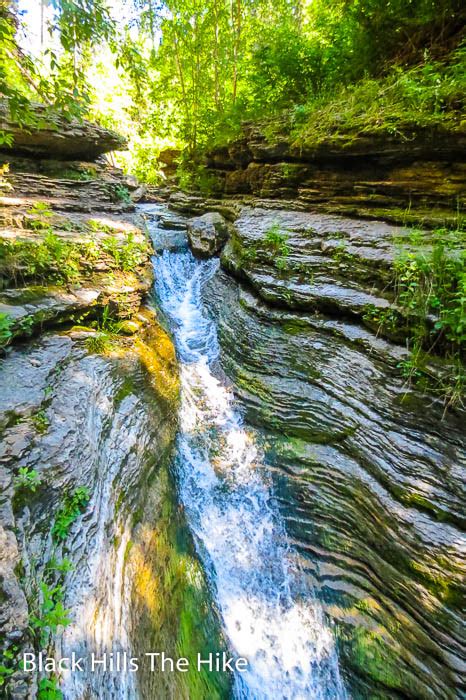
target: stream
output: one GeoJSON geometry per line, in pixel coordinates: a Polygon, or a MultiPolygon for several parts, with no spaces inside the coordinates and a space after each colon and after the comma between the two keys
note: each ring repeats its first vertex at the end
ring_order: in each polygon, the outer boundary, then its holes
{"type": "MultiPolygon", "coordinates": [[[[154,295],[171,329],[178,356],[181,384],[180,424],[173,467],[179,499],[209,584],[231,656],[248,659],[246,671],[234,673],[232,698],[256,700],[343,700],[348,697],[341,678],[333,636],[324,619],[323,612],[298,565],[274,498],[271,476],[255,432],[243,423],[241,409],[221,372],[216,325],[203,305],[203,287],[218,270],[219,259],[197,260],[182,243],[177,250],[168,249],[178,233],[159,228],[160,215],[171,216],[165,209],[153,205],[142,208],[158,254],[153,257],[155,280],[154,295]]],[[[66,604],[73,612],[73,623],[66,628],[59,646],[60,656],[88,656],[91,651],[102,657],[105,652],[131,652],[131,572],[125,566],[125,555],[131,536],[131,513],[120,510],[112,485],[117,481],[125,484],[126,493],[139,493],[145,480],[139,477],[138,445],[150,451],[151,443],[144,421],[144,407],[131,394],[121,401],[116,414],[106,399],[107,384],[98,378],[98,359],[89,356],[82,361],[90,364],[99,388],[94,390],[95,411],[87,418],[95,447],[92,453],[99,462],[97,485],[73,547],[86,556],[67,576],[66,604]]],[[[82,673],[63,672],[62,689],[66,700],[79,700],[87,695],[112,700],[133,700],[139,696],[135,675],[129,672],[108,672],[101,665],[92,673],[87,666],[82,673]]]]}
{"type": "MultiPolygon", "coordinates": [[[[216,376],[215,367],[220,353],[215,324],[209,317],[202,303],[202,287],[215,273],[219,264],[218,259],[198,261],[189,250],[173,251],[165,250],[154,258],[155,290],[159,303],[171,326],[180,364],[181,388],[180,428],[175,465],[180,500],[182,504],[217,605],[232,654],[246,658],[249,663],[246,671],[235,675],[233,694],[235,698],[267,699],[276,698],[331,700],[347,697],[339,672],[337,657],[331,632],[325,624],[322,611],[311,590],[303,582],[274,501],[269,473],[253,431],[244,424],[230,388],[216,376]]],[[[167,235],[157,229],[156,208],[152,208],[151,234],[157,247],[157,235],[167,235]]]]}

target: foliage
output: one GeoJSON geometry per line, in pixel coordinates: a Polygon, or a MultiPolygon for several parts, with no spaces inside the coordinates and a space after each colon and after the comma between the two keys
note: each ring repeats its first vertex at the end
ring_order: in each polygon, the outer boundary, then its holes
{"type": "Polygon", "coordinates": [[[121,202],[125,204],[131,204],[132,200],[128,188],[124,186],[119,184],[109,185],[108,188],[109,194],[114,202],[121,202]]]}
{"type": "MultiPolygon", "coordinates": [[[[145,262],[148,254],[148,245],[146,241],[136,241],[133,233],[129,232],[123,241],[114,236],[102,240],[76,243],[62,239],[48,226],[40,231],[42,238],[41,242],[31,241],[0,240],[0,274],[7,279],[8,283],[20,284],[28,279],[59,284],[76,281],[83,270],[88,268],[99,256],[99,251],[103,251],[108,256],[111,268],[129,272],[145,262]]],[[[8,340],[8,320],[0,315],[0,340],[8,340]]],[[[87,224],[91,230],[109,231],[113,230],[98,222],[90,224],[93,220],[89,220],[87,224]]]]}
{"type": "Polygon", "coordinates": [[[53,212],[50,207],[46,202],[36,201],[30,208],[27,212],[29,214],[36,217],[43,218],[47,219],[53,216],[53,212]]]}
{"type": "Polygon", "coordinates": [[[12,332],[11,330],[13,323],[13,319],[7,314],[0,312],[0,348],[5,347],[9,342],[12,336],[12,332]]]}
{"type": "Polygon", "coordinates": [[[48,227],[40,243],[17,241],[0,241],[0,265],[4,275],[8,275],[15,283],[21,282],[25,279],[31,278],[41,281],[54,280],[57,284],[77,279],[79,273],[81,256],[79,247],[61,239],[48,227]]]}
{"type": "Polygon", "coordinates": [[[29,491],[34,493],[37,489],[41,482],[41,478],[36,470],[27,467],[23,467],[19,469],[18,475],[14,478],[14,485],[16,490],[29,491]]]}
{"type": "Polygon", "coordinates": [[[53,558],[47,563],[46,569],[49,571],[58,572],[61,574],[65,574],[69,572],[74,570],[74,566],[71,561],[71,560],[65,557],[59,562],[55,557],[51,557],[53,558]]]}
{"type": "Polygon", "coordinates": [[[275,253],[285,259],[289,254],[289,248],[286,243],[288,235],[280,229],[280,226],[278,222],[274,222],[265,233],[265,237],[264,239],[265,245],[270,251],[275,253]]]}
{"type": "Polygon", "coordinates": [[[45,433],[48,428],[50,423],[48,419],[44,410],[40,410],[32,416],[32,422],[37,432],[41,433],[45,433]]]}
{"type": "Polygon", "coordinates": [[[0,662],[0,689],[5,686],[8,680],[15,670],[12,664],[14,662],[15,654],[14,655],[15,647],[10,649],[3,649],[0,662]]]}
{"type": "Polygon", "coordinates": [[[102,242],[102,249],[112,258],[115,267],[124,271],[129,271],[133,270],[140,265],[146,260],[148,250],[148,246],[146,242],[138,242],[134,240],[134,234],[130,232],[123,243],[115,236],[111,236],[102,242]]]}
{"type": "Polygon", "coordinates": [[[435,349],[444,351],[451,364],[451,370],[437,381],[438,389],[445,399],[446,405],[462,402],[466,386],[466,378],[462,361],[466,339],[466,250],[464,246],[465,236],[464,232],[455,232],[461,247],[456,247],[452,238],[446,231],[440,230],[433,234],[437,237],[429,250],[405,250],[400,253],[395,265],[395,286],[397,302],[407,315],[409,324],[411,356],[400,367],[407,378],[419,380],[429,375],[427,352],[431,352],[435,349]],[[433,315],[436,320],[432,325],[430,319],[433,315]]]}
{"type": "Polygon", "coordinates": [[[109,334],[104,332],[101,332],[86,338],[85,343],[86,348],[90,353],[99,354],[104,354],[109,351],[112,347],[112,340],[109,334]]]}
{"type": "Polygon", "coordinates": [[[453,130],[461,126],[462,108],[466,86],[466,49],[460,49],[453,55],[450,64],[427,60],[420,65],[407,69],[396,66],[383,78],[367,78],[347,87],[336,94],[326,93],[312,99],[306,104],[294,109],[289,116],[289,127],[296,142],[300,144],[317,145],[324,141],[335,140],[368,133],[396,137],[403,140],[411,138],[412,133],[423,129],[438,130],[453,130]]]}
{"type": "Polygon", "coordinates": [[[58,686],[58,680],[54,675],[49,678],[41,678],[38,684],[38,700],[62,700],[63,695],[58,686]]]}
{"type": "Polygon", "coordinates": [[[425,242],[416,230],[412,231],[409,242],[400,248],[395,259],[392,283],[394,294],[394,305],[385,309],[366,308],[363,318],[369,325],[376,324],[380,330],[392,337],[407,337],[409,356],[400,362],[398,367],[406,380],[435,393],[443,399],[446,407],[463,403],[466,389],[466,377],[464,368],[466,333],[466,235],[464,231],[450,231],[439,229],[432,232],[430,243],[425,242]],[[445,356],[446,361],[443,367],[434,371],[431,365],[432,353],[445,356]]]}
{"type": "Polygon", "coordinates": [[[49,640],[50,636],[55,634],[59,626],[67,626],[71,621],[69,615],[70,611],[64,608],[62,600],[63,594],[63,589],[61,585],[51,587],[45,582],[39,583],[40,595],[40,610],[38,615],[31,614],[30,619],[30,624],[33,630],[38,632],[41,646],[45,646],[49,640]]]}
{"type": "MultiPolygon", "coordinates": [[[[30,53],[18,43],[21,22],[14,3],[4,2],[0,7],[0,93],[8,99],[8,106],[11,118],[24,126],[40,127],[49,112],[59,111],[66,116],[81,118],[88,110],[90,100],[86,72],[92,48],[103,41],[110,41],[115,27],[107,9],[105,0],[51,0],[52,16],[47,28],[40,28],[50,35],[50,42],[39,57],[30,53]],[[46,111],[42,118],[30,107],[33,101],[46,105],[46,111]],[[57,37],[60,45],[58,50],[55,41],[57,37]]],[[[11,144],[11,136],[4,132],[0,132],[4,142],[11,144]]]]}
{"type": "MultiPolygon", "coordinates": [[[[124,133],[130,140],[130,156],[116,156],[130,170],[151,184],[162,181],[159,152],[168,146],[182,147],[197,160],[192,174],[181,172],[181,186],[215,191],[216,183],[203,174],[198,155],[209,145],[229,142],[245,119],[271,119],[272,131],[286,113],[285,126],[297,138],[313,143],[347,129],[353,134],[368,130],[408,137],[412,128],[456,128],[460,122],[464,96],[464,47],[447,56],[459,43],[464,16],[460,0],[418,0],[386,2],[379,0],[349,0],[301,2],[297,0],[169,0],[164,4],[139,0],[126,3],[124,14],[103,0],[53,0],[44,32],[44,45],[39,55],[33,55],[20,46],[21,22],[11,3],[0,12],[0,33],[3,67],[0,89],[8,98],[11,115],[28,126],[37,118],[28,107],[33,99],[69,116],[90,116],[124,133]]],[[[110,195],[117,201],[129,203],[128,192],[115,188],[110,195]]]]}
{"type": "Polygon", "coordinates": [[[90,493],[88,487],[78,487],[73,493],[67,494],[64,498],[63,503],[56,516],[52,531],[52,536],[55,541],[62,541],[66,540],[71,526],[75,521],[85,510],[90,500],[90,493]]]}

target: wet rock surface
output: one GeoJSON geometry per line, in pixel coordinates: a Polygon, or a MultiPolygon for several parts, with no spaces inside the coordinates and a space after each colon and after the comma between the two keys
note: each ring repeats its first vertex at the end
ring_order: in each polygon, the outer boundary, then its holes
{"type": "Polygon", "coordinates": [[[268,460],[273,465],[278,499],[292,539],[300,551],[300,564],[315,586],[337,633],[342,663],[355,698],[460,698],[466,687],[463,626],[465,534],[464,491],[466,456],[464,438],[465,412],[460,408],[445,414],[443,404],[407,385],[396,366],[406,355],[405,345],[382,337],[363,320],[366,305],[391,305],[387,277],[398,242],[404,238],[404,230],[376,222],[361,222],[309,214],[244,208],[235,223],[236,231],[222,254],[222,271],[205,288],[206,305],[218,321],[223,365],[246,409],[246,418],[262,432],[268,460]]]}
{"type": "Polygon", "coordinates": [[[210,212],[190,220],[187,225],[188,237],[191,248],[196,255],[203,257],[210,257],[219,252],[226,243],[232,231],[232,227],[219,212],[210,212]]]}
{"type": "MultiPolygon", "coordinates": [[[[201,608],[209,610],[209,597],[200,570],[197,605],[190,612],[194,630],[177,634],[182,600],[166,607],[168,622],[162,623],[163,598],[170,596],[170,588],[189,591],[189,572],[199,568],[182,514],[177,514],[177,529],[167,525],[167,504],[174,502],[174,486],[166,472],[177,427],[178,369],[173,345],[155,313],[144,305],[152,284],[151,247],[141,215],[135,215],[131,196],[138,197],[139,185],[103,163],[29,159],[15,155],[8,157],[11,166],[2,183],[0,206],[0,310],[2,322],[0,369],[0,482],[3,488],[0,503],[0,662],[3,666],[1,695],[14,700],[37,697],[42,682],[55,683],[53,677],[18,671],[21,653],[47,648],[56,657],[116,651],[113,641],[125,651],[146,643],[163,625],[165,644],[176,652],[179,642],[203,646],[218,633],[218,622],[211,612],[199,618],[201,608]],[[145,606],[154,586],[161,596],[154,607],[145,606]],[[168,575],[162,568],[167,556],[173,563],[168,575]],[[184,538],[183,554],[179,553],[180,531],[184,538]],[[147,636],[142,635],[136,609],[147,636]]],[[[63,674],[57,679],[66,698],[111,697],[116,692],[135,697],[137,681],[116,674],[110,678],[86,670],[83,674],[63,674]]],[[[185,226],[168,214],[167,223],[186,242],[185,226]]],[[[171,697],[176,692],[173,678],[161,689],[171,697]]],[[[89,156],[87,136],[80,147],[78,135],[73,154],[81,148],[89,156]]],[[[141,679],[140,697],[150,697],[141,679]]]]}
{"type": "MultiPolygon", "coordinates": [[[[3,557],[2,610],[2,634],[10,648],[15,633],[15,657],[19,650],[32,649],[31,616],[37,614],[39,583],[50,582],[50,561],[66,557],[74,565],[60,585],[66,591],[63,604],[71,609],[80,633],[100,635],[98,626],[82,626],[95,600],[101,595],[101,606],[108,606],[106,613],[116,626],[121,609],[112,610],[113,601],[106,600],[104,587],[99,595],[95,587],[111,585],[112,578],[105,579],[105,573],[122,577],[124,573],[116,567],[117,539],[125,529],[132,529],[131,508],[142,507],[146,496],[145,481],[152,478],[170,450],[176,426],[177,375],[173,347],[162,329],[145,340],[126,341],[112,356],[90,355],[83,342],[74,341],[67,335],[49,335],[25,348],[14,350],[3,360],[0,374],[2,443],[1,466],[5,486],[2,507],[3,538],[7,545],[3,557]],[[57,540],[52,531],[67,498],[83,486],[88,491],[90,502],[69,529],[65,540],[57,540]],[[39,483],[34,490],[20,489],[17,478],[22,469],[34,473],[39,483]],[[102,566],[99,585],[95,569],[99,561],[102,566]],[[79,602],[86,608],[80,617],[79,602]],[[106,537],[104,549],[100,537],[106,537]]],[[[91,637],[86,643],[90,648],[96,640],[91,637]]],[[[18,692],[13,697],[27,697],[26,688],[24,694],[18,692]]],[[[103,613],[97,608],[89,617],[103,613]]],[[[34,676],[27,674],[29,681],[34,683],[34,676]]],[[[66,633],[73,635],[72,627],[66,633]]]]}

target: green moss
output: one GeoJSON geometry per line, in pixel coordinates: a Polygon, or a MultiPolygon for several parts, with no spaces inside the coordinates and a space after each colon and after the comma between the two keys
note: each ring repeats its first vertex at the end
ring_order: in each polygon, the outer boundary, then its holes
{"type": "Polygon", "coordinates": [[[151,648],[164,650],[170,656],[187,658],[191,661],[189,671],[158,679],[163,688],[151,686],[151,692],[160,697],[176,697],[194,700],[218,700],[230,697],[231,678],[229,674],[209,672],[206,668],[198,672],[196,668],[197,653],[204,655],[226,649],[225,641],[221,635],[218,619],[213,609],[204,574],[194,551],[193,544],[182,513],[177,506],[174,496],[175,490],[169,471],[164,467],[157,475],[157,488],[160,492],[161,502],[161,511],[152,531],[147,534],[142,548],[135,540],[130,552],[136,572],[134,580],[135,592],[143,611],[140,621],[141,627],[141,640],[150,638],[151,648]],[[146,557],[150,550],[150,563],[146,557]]]}
{"type": "Polygon", "coordinates": [[[236,377],[236,384],[246,392],[254,394],[265,403],[270,403],[271,399],[270,391],[265,383],[261,382],[259,378],[241,369],[238,369],[236,377]]]}
{"type": "Polygon", "coordinates": [[[292,320],[288,320],[283,323],[282,328],[285,333],[289,335],[299,335],[309,330],[308,324],[303,320],[297,318],[292,320]]]}
{"type": "MultiPolygon", "coordinates": [[[[352,628],[351,634],[344,635],[344,643],[347,648],[345,654],[356,671],[363,676],[367,676],[386,687],[395,690],[400,690],[404,688],[406,679],[400,668],[400,660],[396,643],[386,635],[365,629],[361,627],[352,628]]],[[[340,633],[340,641],[342,638],[340,633]]]]}
{"type": "Polygon", "coordinates": [[[133,395],[137,395],[137,388],[134,381],[131,376],[128,375],[124,377],[122,382],[114,397],[115,406],[118,407],[124,399],[128,396],[133,395]]]}

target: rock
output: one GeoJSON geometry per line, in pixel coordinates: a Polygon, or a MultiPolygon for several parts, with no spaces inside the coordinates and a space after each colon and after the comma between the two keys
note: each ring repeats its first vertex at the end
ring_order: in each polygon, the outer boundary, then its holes
{"type": "Polygon", "coordinates": [[[6,100],[0,103],[0,121],[2,130],[13,136],[13,144],[10,148],[4,144],[0,146],[0,150],[8,153],[32,155],[39,158],[84,159],[92,160],[104,153],[115,150],[124,150],[127,144],[125,139],[117,133],[85,120],[81,122],[74,120],[69,121],[64,117],[41,105],[33,105],[33,110],[40,123],[40,127],[31,127],[26,130],[19,127],[10,117],[6,100]]]}
{"type": "Polygon", "coordinates": [[[226,221],[222,215],[216,212],[210,212],[198,217],[194,218],[189,221],[187,226],[189,243],[194,253],[203,257],[210,257],[220,252],[227,241],[232,231],[233,227],[226,221]]]}
{"type": "MultiPolygon", "coordinates": [[[[259,124],[244,123],[242,135],[234,142],[213,150],[206,155],[207,173],[214,177],[221,192],[228,195],[248,194],[263,198],[294,199],[293,207],[300,207],[310,211],[340,213],[361,218],[378,218],[397,223],[428,224],[432,227],[443,227],[447,223],[456,225],[457,201],[464,209],[465,199],[466,172],[463,164],[466,151],[466,136],[464,131],[453,134],[433,134],[420,130],[405,140],[385,134],[346,135],[342,134],[315,145],[304,144],[279,134],[267,139],[259,124]]],[[[283,131],[286,135],[287,127],[284,123],[283,131]]]]}
{"type": "Polygon", "coordinates": [[[159,155],[159,160],[161,164],[163,173],[167,178],[173,176],[176,171],[178,165],[177,160],[180,156],[182,152],[178,149],[172,148],[168,148],[161,151],[159,155]]]}
{"type": "MultiPolygon", "coordinates": [[[[460,696],[466,680],[461,648],[465,640],[459,623],[465,591],[463,578],[466,454],[462,432],[466,417],[463,407],[445,414],[441,400],[407,385],[398,368],[408,357],[402,328],[381,331],[367,320],[368,309],[402,314],[394,305],[392,268],[400,243],[407,242],[405,229],[376,221],[362,221],[336,216],[244,205],[221,257],[222,270],[204,288],[206,306],[218,322],[222,368],[233,382],[235,390],[245,407],[247,420],[259,428],[275,483],[275,492],[291,538],[299,550],[299,564],[315,588],[335,626],[343,672],[349,678],[351,697],[371,697],[376,687],[380,696],[452,700],[460,696]]],[[[441,371],[443,358],[432,358],[436,371],[441,371]]],[[[428,246],[432,234],[419,232],[428,246]]]]}
{"type": "MultiPolygon", "coordinates": [[[[15,658],[27,650],[29,618],[26,590],[36,615],[35,591],[41,581],[51,581],[45,569],[53,558],[59,561],[64,555],[60,541],[52,543],[51,529],[65,498],[79,487],[88,490],[91,502],[85,513],[70,529],[66,542],[66,557],[73,562],[73,569],[63,585],[64,605],[71,610],[72,626],[56,639],[57,652],[67,644],[77,652],[76,644],[90,645],[97,650],[99,642],[93,635],[98,627],[85,623],[103,614],[114,633],[124,606],[116,608],[115,601],[119,597],[118,580],[123,581],[130,539],[138,540],[135,529],[150,493],[158,493],[159,470],[168,458],[176,432],[178,376],[174,348],[166,333],[158,326],[152,326],[152,340],[140,337],[113,357],[90,354],[67,336],[49,335],[27,346],[12,350],[3,361],[0,373],[2,449],[0,472],[2,499],[0,506],[0,631],[5,649],[10,647],[15,658]],[[13,497],[12,480],[21,468],[33,469],[39,474],[41,485],[33,492],[28,492],[24,501],[13,497]],[[39,413],[46,416],[45,429],[38,431],[33,418],[39,413]],[[85,613],[90,607],[90,591],[95,591],[93,615],[89,618],[85,613]]],[[[36,696],[29,687],[35,677],[30,673],[22,686],[20,671],[9,679],[10,691],[20,700],[36,696]]],[[[161,513],[152,510],[150,522],[143,527],[145,532],[156,526],[161,513]]],[[[128,639],[138,637],[138,627],[127,624],[128,639]]],[[[138,592],[128,577],[128,592],[138,600],[138,592]]],[[[92,678],[78,679],[91,688],[92,678]]],[[[11,663],[18,668],[17,658],[11,663]]]]}
{"type": "Polygon", "coordinates": [[[119,332],[125,335],[133,335],[139,331],[141,327],[140,323],[130,320],[125,320],[119,323],[118,328],[119,332]]]}
{"type": "Polygon", "coordinates": [[[334,625],[343,671],[350,684],[351,697],[372,697],[375,686],[380,697],[407,697],[425,700],[458,698],[465,683],[462,649],[466,640],[460,621],[464,587],[464,488],[466,473],[466,451],[462,437],[465,411],[443,417],[443,405],[407,387],[394,369],[404,349],[380,338],[355,321],[334,315],[268,306],[252,291],[220,272],[205,287],[205,304],[218,320],[222,367],[234,383],[235,391],[246,407],[246,419],[257,427],[265,441],[267,462],[273,466],[274,490],[292,541],[298,549],[300,569],[308,576],[334,625]]]}
{"type": "Polygon", "coordinates": [[[201,214],[205,212],[205,201],[203,197],[188,195],[180,191],[170,192],[169,199],[169,204],[171,208],[184,214],[201,214]]]}

